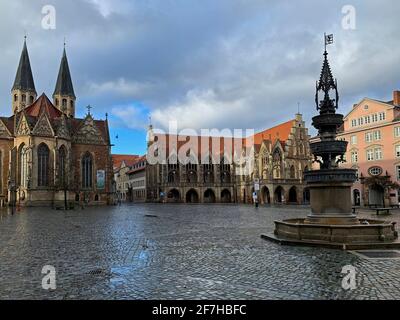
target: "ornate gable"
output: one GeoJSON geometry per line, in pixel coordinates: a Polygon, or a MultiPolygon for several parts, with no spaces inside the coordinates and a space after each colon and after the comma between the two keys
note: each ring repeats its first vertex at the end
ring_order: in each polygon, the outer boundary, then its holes
{"type": "Polygon", "coordinates": [[[10,132],[2,120],[0,120],[0,138],[7,138],[11,137],[11,133],[10,132]]]}
{"type": "Polygon", "coordinates": [[[91,115],[89,114],[88,114],[83,123],[76,133],[73,138],[73,141],[77,143],[88,144],[103,144],[105,143],[103,138],[99,130],[95,124],[93,119],[91,115]]]}
{"type": "Polygon", "coordinates": [[[61,122],[58,128],[57,132],[57,136],[61,138],[68,139],[70,139],[70,134],[66,121],[65,116],[64,114],[61,118],[61,122]]]}
{"type": "Polygon", "coordinates": [[[25,115],[26,114],[23,114],[20,119],[18,124],[17,129],[16,131],[18,136],[24,136],[29,135],[31,134],[31,130],[29,124],[25,115]]]}
{"type": "Polygon", "coordinates": [[[54,132],[51,125],[46,113],[43,112],[40,116],[33,130],[33,135],[38,136],[54,137],[54,132]]]}

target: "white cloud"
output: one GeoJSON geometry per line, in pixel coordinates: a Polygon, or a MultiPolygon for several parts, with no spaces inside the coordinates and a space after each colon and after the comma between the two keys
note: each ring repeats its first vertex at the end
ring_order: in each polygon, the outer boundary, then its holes
{"type": "Polygon", "coordinates": [[[147,128],[148,123],[146,114],[143,108],[131,105],[127,105],[125,106],[114,106],[111,110],[111,114],[115,118],[110,120],[111,124],[117,127],[124,127],[136,130],[136,129],[143,130],[147,128]]]}
{"type": "Polygon", "coordinates": [[[125,96],[132,97],[140,95],[143,95],[146,91],[150,89],[152,85],[149,83],[144,83],[133,81],[127,81],[123,78],[120,78],[114,81],[107,81],[102,83],[98,83],[92,82],[87,83],[87,89],[89,94],[93,95],[97,95],[112,94],[125,96]]]}

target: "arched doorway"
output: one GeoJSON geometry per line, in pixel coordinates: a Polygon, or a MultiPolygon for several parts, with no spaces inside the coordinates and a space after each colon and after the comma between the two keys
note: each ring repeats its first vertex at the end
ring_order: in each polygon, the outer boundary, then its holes
{"type": "Polygon", "coordinates": [[[221,192],[221,202],[224,203],[231,203],[231,194],[229,190],[225,189],[221,192]]]}
{"type": "Polygon", "coordinates": [[[297,202],[297,194],[296,187],[293,186],[289,191],[289,203],[296,204],[297,202]]]}
{"type": "Polygon", "coordinates": [[[284,191],[282,187],[280,186],[278,186],[275,191],[274,195],[275,203],[283,203],[284,201],[284,191]]]}
{"type": "Polygon", "coordinates": [[[361,200],[360,191],[358,189],[354,189],[353,192],[353,202],[354,206],[360,206],[361,204],[361,200]]]}
{"type": "Polygon", "coordinates": [[[381,186],[377,184],[376,184],[369,186],[369,203],[370,205],[374,205],[383,206],[384,204],[384,188],[381,186]]]}
{"type": "Polygon", "coordinates": [[[264,186],[261,191],[262,201],[263,204],[269,204],[271,203],[270,194],[268,187],[264,186]]]}
{"type": "Polygon", "coordinates": [[[310,192],[309,188],[305,188],[303,192],[303,203],[306,204],[310,204],[310,192]]]}
{"type": "Polygon", "coordinates": [[[197,191],[193,189],[192,189],[188,191],[186,195],[186,203],[198,203],[199,201],[199,197],[197,191]]]}
{"type": "Polygon", "coordinates": [[[180,200],[180,193],[177,189],[173,189],[169,191],[168,196],[168,201],[171,202],[179,202],[180,200]]]}
{"type": "Polygon", "coordinates": [[[204,194],[204,203],[215,203],[216,201],[216,197],[214,191],[211,189],[207,189],[204,194]]]}

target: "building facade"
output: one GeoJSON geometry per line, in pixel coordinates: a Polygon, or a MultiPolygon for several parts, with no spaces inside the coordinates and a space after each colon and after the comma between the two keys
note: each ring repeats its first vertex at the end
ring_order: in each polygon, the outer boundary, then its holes
{"type": "Polygon", "coordinates": [[[142,156],[135,161],[132,165],[130,170],[125,174],[128,176],[128,192],[127,197],[128,201],[133,202],[146,202],[146,157],[142,156]]]}
{"type": "Polygon", "coordinates": [[[400,91],[394,91],[392,100],[388,101],[381,101],[369,98],[365,98],[358,103],[354,105],[350,113],[345,116],[342,130],[338,137],[348,141],[348,147],[344,167],[353,168],[358,170],[358,180],[354,185],[352,189],[352,197],[353,205],[376,205],[381,206],[385,205],[398,204],[400,201],[399,182],[400,184],[400,91]]]}
{"type": "Polygon", "coordinates": [[[68,202],[83,201],[92,204],[104,204],[109,203],[112,188],[113,176],[111,153],[111,147],[107,120],[95,120],[90,113],[90,107],[84,119],[75,118],[76,99],[65,49],[62,57],[52,101],[43,93],[38,99],[25,40],[11,95],[12,101],[11,107],[12,115],[8,117],[0,117],[0,138],[1,168],[0,177],[2,202],[16,203],[27,206],[46,206],[64,204],[68,202]]]}
{"type": "Polygon", "coordinates": [[[116,195],[119,200],[124,201],[128,199],[127,195],[129,190],[129,176],[126,174],[131,170],[131,166],[135,163],[139,156],[135,155],[120,155],[114,154],[113,156],[112,154],[114,173],[114,177],[116,188],[116,195]]]}
{"type": "MultiPolygon", "coordinates": [[[[219,154],[213,154],[217,161],[203,161],[211,156],[214,151],[208,149],[215,139],[220,140],[218,145],[223,146],[226,138],[220,137],[199,137],[197,150],[207,150],[207,154],[194,155],[197,161],[189,161],[185,164],[172,160],[173,153],[179,153],[180,148],[186,148],[185,143],[187,137],[179,137],[178,141],[177,150],[166,150],[167,158],[166,163],[147,164],[146,174],[147,192],[147,201],[158,202],[212,203],[216,202],[229,203],[251,203],[253,192],[256,192],[260,202],[265,204],[282,203],[302,204],[309,202],[309,195],[303,180],[303,172],[311,167],[311,160],[308,131],[301,115],[297,113],[296,118],[273,128],[258,133],[253,136],[242,139],[239,143],[252,147],[252,170],[243,172],[243,168],[226,159],[224,150],[219,148],[219,154]]],[[[154,134],[150,127],[148,155],[154,152],[152,145],[162,137],[154,134]]],[[[172,136],[162,135],[165,139],[167,147],[172,136]]]]}

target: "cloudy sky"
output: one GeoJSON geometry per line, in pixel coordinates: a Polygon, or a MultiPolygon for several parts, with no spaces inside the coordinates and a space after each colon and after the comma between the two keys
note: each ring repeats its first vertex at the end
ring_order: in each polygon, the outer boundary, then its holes
{"type": "Polygon", "coordinates": [[[314,97],[315,83],[321,70],[323,47],[323,32],[335,34],[335,44],[329,47],[331,67],[338,80],[341,97],[341,111],[345,113],[364,96],[390,101],[393,89],[400,89],[400,53],[399,30],[400,2],[396,0],[350,0],[342,1],[320,0],[118,0],[0,0],[0,41],[1,45],[0,74],[0,112],[4,115],[11,115],[10,94],[23,42],[24,32],[28,37],[28,48],[38,94],[45,92],[50,98],[54,89],[65,36],[69,61],[77,98],[77,116],[82,117],[86,111],[85,106],[91,103],[96,119],[105,118],[105,113],[109,112],[114,153],[145,153],[145,132],[150,115],[155,128],[167,128],[169,120],[176,120],[180,128],[244,128],[264,129],[294,117],[299,103],[301,111],[310,127],[310,119],[315,112],[314,97]],[[47,30],[42,28],[42,7],[52,5],[56,10],[56,30],[47,30]],[[351,4],[356,10],[355,29],[343,29],[343,6],[351,4]]]}

